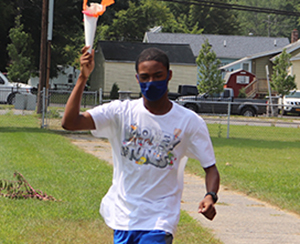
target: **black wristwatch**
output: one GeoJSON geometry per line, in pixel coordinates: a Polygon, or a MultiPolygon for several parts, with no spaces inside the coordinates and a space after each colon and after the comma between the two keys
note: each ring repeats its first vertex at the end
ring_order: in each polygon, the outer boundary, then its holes
{"type": "Polygon", "coordinates": [[[207,194],[206,192],[205,198],[207,195],[211,195],[214,203],[216,203],[218,201],[218,197],[216,193],[214,192],[208,192],[207,194]]]}

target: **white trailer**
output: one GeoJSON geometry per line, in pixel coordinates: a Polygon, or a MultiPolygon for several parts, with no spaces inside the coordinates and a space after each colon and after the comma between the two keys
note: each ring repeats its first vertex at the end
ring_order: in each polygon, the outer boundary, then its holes
{"type": "MultiPolygon", "coordinates": [[[[51,89],[68,90],[72,89],[75,85],[80,72],[80,70],[76,69],[77,68],[70,66],[66,66],[68,67],[59,67],[59,72],[57,77],[50,79],[49,80],[49,88],[51,89]]],[[[37,75],[36,77],[32,77],[28,80],[28,84],[34,87],[34,88],[38,88],[39,82],[39,78],[37,75]]]]}

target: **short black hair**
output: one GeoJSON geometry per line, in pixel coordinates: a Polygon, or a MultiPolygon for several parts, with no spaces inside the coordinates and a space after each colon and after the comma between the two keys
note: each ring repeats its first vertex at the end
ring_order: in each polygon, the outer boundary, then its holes
{"type": "Polygon", "coordinates": [[[138,65],[142,62],[147,61],[151,61],[153,60],[162,63],[169,71],[169,59],[166,53],[160,49],[156,48],[147,48],[141,52],[136,61],[135,67],[137,74],[138,72],[138,65]]]}

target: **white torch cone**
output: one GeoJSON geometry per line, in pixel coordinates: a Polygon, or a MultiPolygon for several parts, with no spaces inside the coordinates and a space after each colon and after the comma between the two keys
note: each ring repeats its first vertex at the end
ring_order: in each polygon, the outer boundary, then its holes
{"type": "Polygon", "coordinates": [[[84,21],[85,39],[85,45],[90,47],[88,51],[90,53],[91,53],[93,45],[96,29],[98,17],[89,16],[85,14],[84,15],[84,21]]]}

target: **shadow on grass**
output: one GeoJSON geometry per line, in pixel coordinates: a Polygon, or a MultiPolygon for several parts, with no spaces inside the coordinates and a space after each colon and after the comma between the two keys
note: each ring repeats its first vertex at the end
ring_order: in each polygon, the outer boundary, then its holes
{"type": "Polygon", "coordinates": [[[30,127],[11,127],[7,126],[5,127],[0,127],[0,133],[4,133],[19,132],[38,133],[54,133],[51,131],[40,128],[30,127]]]}

